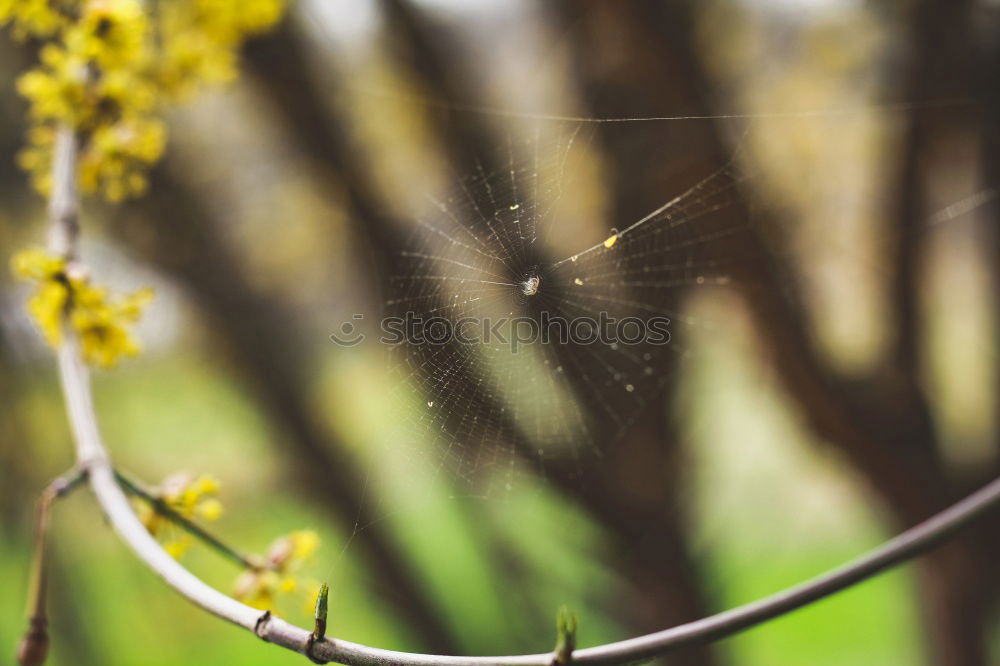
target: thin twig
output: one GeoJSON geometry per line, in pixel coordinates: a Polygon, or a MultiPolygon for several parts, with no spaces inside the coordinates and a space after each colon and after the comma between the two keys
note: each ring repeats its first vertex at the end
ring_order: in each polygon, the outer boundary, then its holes
{"type": "Polygon", "coordinates": [[[47,568],[47,539],[50,509],[55,500],[65,496],[78,486],[86,476],[86,470],[76,467],[68,473],[55,479],[45,488],[40,497],[37,508],[35,541],[32,568],[29,579],[28,616],[29,627],[18,648],[18,662],[26,666],[43,663],[48,651],[49,640],[47,627],[48,619],[46,610],[48,581],[47,568]]]}
{"type": "Polygon", "coordinates": [[[243,552],[225,543],[209,532],[203,527],[175,510],[161,497],[137,480],[116,469],[114,473],[117,480],[124,490],[148,503],[155,512],[165,517],[224,556],[234,561],[244,568],[258,570],[265,567],[265,563],[261,560],[243,552]]]}
{"type": "Polygon", "coordinates": [[[65,496],[78,486],[86,477],[86,471],[76,466],[73,470],[57,478],[47,485],[40,496],[37,509],[35,543],[35,552],[29,586],[30,597],[28,602],[29,616],[33,617],[44,614],[45,580],[45,569],[47,557],[46,540],[51,506],[55,500],[65,496]]]}
{"type": "MultiPolygon", "coordinates": [[[[572,652],[574,664],[604,666],[628,664],[650,659],[684,647],[714,641],[767,621],[846,588],[928,550],[983,513],[1000,505],[1000,479],[995,480],[960,502],[889,541],[864,556],[823,575],[760,600],[707,618],[636,638],[572,652]]],[[[107,519],[134,553],[169,585],[198,606],[219,617],[251,631],[265,640],[301,653],[309,649],[311,632],[241,603],[207,585],[167,554],[140,522],[119,485],[99,433],[90,390],[89,377],[72,330],[68,330],[58,355],[61,381],[76,445],[79,465],[88,472],[90,484],[107,519]]],[[[430,655],[390,651],[328,637],[312,646],[312,657],[357,666],[549,666],[553,653],[514,656],[474,657],[430,655]]],[[[54,160],[52,226],[66,225],[66,230],[53,229],[52,250],[71,258],[75,252],[76,199],[72,164],[75,154],[75,138],[70,130],[61,130],[54,160]],[[57,245],[70,239],[63,247],[57,245]]]]}

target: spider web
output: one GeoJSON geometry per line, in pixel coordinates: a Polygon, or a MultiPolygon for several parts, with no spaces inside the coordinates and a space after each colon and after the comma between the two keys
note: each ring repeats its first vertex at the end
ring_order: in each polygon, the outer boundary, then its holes
{"type": "Polygon", "coordinates": [[[734,160],[723,168],[695,176],[689,186],[636,220],[611,220],[601,211],[586,225],[574,201],[588,185],[580,182],[593,131],[577,123],[558,127],[539,123],[521,134],[512,134],[496,155],[479,158],[472,172],[457,178],[454,188],[437,196],[428,195],[426,209],[416,216],[414,233],[388,281],[387,316],[412,319],[410,342],[391,347],[399,394],[412,406],[404,411],[403,442],[419,440],[436,454],[436,469],[446,469],[484,495],[509,490],[522,463],[542,466],[553,457],[578,463],[583,455],[601,455],[657,398],[676,361],[684,355],[684,338],[701,324],[678,313],[682,293],[689,289],[729,283],[731,260],[748,225],[733,205],[745,176],[734,160]],[[574,341],[553,322],[628,321],[629,340],[574,341]],[[479,336],[473,343],[427,341],[464,325],[479,336]],[[666,327],[668,339],[633,341],[636,331],[649,331],[655,321],[666,327]],[[532,334],[537,338],[514,348],[510,343],[515,334],[532,334]],[[488,340],[484,321],[493,326],[488,340]]]}

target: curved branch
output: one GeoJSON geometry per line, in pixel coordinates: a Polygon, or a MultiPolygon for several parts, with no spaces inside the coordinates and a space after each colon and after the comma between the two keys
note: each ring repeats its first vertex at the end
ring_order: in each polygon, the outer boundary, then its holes
{"type": "MultiPolygon", "coordinates": [[[[101,439],[93,405],[88,371],[79,352],[79,343],[69,329],[58,354],[59,372],[80,468],[88,472],[88,480],[107,519],[132,551],[171,587],[204,610],[251,631],[264,640],[301,653],[311,648],[311,657],[358,666],[551,666],[553,653],[491,657],[442,656],[389,651],[331,638],[311,644],[311,632],[241,603],[206,584],[168,555],[140,522],[116,480],[111,461],[101,439]]],[[[880,546],[865,556],[811,580],[752,603],[690,623],[635,638],[576,651],[571,657],[575,663],[598,666],[635,663],[685,647],[718,640],[796,609],[848,587],[928,550],[986,511],[1000,505],[1000,477],[958,503],[880,546]]],[[[77,208],[74,167],[77,140],[70,129],[59,131],[54,159],[51,213],[53,250],[69,258],[74,255],[77,208]]]]}

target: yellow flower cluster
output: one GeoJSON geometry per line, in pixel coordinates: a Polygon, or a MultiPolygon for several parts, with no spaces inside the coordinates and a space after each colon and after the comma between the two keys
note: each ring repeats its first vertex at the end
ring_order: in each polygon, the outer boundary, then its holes
{"type": "Polygon", "coordinates": [[[80,338],[82,356],[89,363],[111,368],[123,356],[135,356],[139,350],[139,345],[131,333],[131,326],[140,318],[143,307],[152,299],[152,289],[145,288],[112,301],[104,288],[92,286],[86,276],[72,275],[67,269],[66,261],[37,249],[23,250],[12,258],[12,268],[16,276],[38,283],[28,302],[28,308],[50,346],[57,347],[62,341],[62,324],[64,316],[80,338]]]}
{"type": "Polygon", "coordinates": [[[275,610],[275,598],[280,594],[291,594],[299,596],[308,610],[314,600],[320,585],[316,582],[308,579],[300,582],[299,575],[302,566],[311,559],[319,545],[319,537],[313,530],[293,531],[275,540],[269,548],[264,564],[259,568],[243,572],[237,579],[234,593],[236,598],[256,608],[263,610],[275,610]]]}
{"type": "MultiPolygon", "coordinates": [[[[222,515],[222,504],[217,498],[219,487],[217,480],[208,474],[195,477],[186,473],[178,473],[167,478],[161,485],[157,493],[160,499],[171,509],[185,518],[199,518],[209,521],[217,520],[222,515]]],[[[164,548],[172,557],[179,558],[187,551],[194,539],[191,535],[182,531],[167,517],[146,502],[136,502],[137,513],[142,523],[152,535],[163,540],[164,548]]]]}
{"type": "Polygon", "coordinates": [[[195,91],[199,83],[222,83],[236,78],[239,48],[247,37],[266,31],[279,21],[285,9],[285,0],[176,0],[169,3],[162,3],[158,10],[158,24],[164,44],[155,77],[159,88],[174,99],[183,99],[195,91]]]}
{"type": "MultiPolygon", "coordinates": [[[[0,26],[10,21],[14,27],[14,34],[19,39],[23,39],[30,35],[45,37],[51,35],[59,29],[65,21],[65,17],[60,7],[48,0],[0,0],[0,26]]],[[[68,11],[73,3],[61,3],[62,7],[68,11]]]]}
{"type": "MultiPolygon", "coordinates": [[[[319,545],[319,537],[313,530],[303,530],[292,532],[275,540],[270,546],[265,556],[241,556],[247,567],[237,578],[235,594],[237,598],[257,608],[275,610],[275,599],[280,595],[293,595],[301,598],[308,613],[320,587],[317,581],[301,578],[301,570],[312,558],[319,545]]],[[[180,558],[194,542],[194,536],[179,525],[162,508],[161,503],[184,518],[214,521],[221,516],[222,506],[217,497],[219,485],[214,477],[207,475],[194,476],[187,473],[178,473],[166,478],[156,490],[144,492],[159,501],[150,501],[148,495],[135,501],[137,516],[148,531],[162,542],[165,550],[173,557],[180,558]]]]}
{"type": "Polygon", "coordinates": [[[187,97],[202,83],[227,81],[235,77],[239,49],[246,38],[269,28],[281,18],[287,0],[174,0],[152,4],[139,0],[0,0],[0,26],[11,23],[16,34],[51,39],[41,50],[39,66],[24,74],[17,83],[20,93],[29,100],[32,125],[28,137],[28,146],[19,157],[20,165],[31,173],[33,184],[43,193],[48,194],[55,126],[64,124],[74,128],[82,138],[78,182],[85,193],[100,192],[112,202],[139,195],[146,189],[146,170],[163,154],[166,129],[157,115],[165,104],[187,97]]]}

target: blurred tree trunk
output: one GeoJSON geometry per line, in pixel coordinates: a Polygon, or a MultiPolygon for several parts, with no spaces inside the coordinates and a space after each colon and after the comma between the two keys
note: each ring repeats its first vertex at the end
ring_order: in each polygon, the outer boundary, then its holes
{"type": "MultiPolygon", "coordinates": [[[[992,260],[992,276],[994,326],[1000,329],[1000,86],[995,85],[1000,78],[1000,9],[994,5],[989,13],[984,10],[982,21],[987,27],[986,34],[993,37],[981,44],[984,65],[978,72],[977,89],[985,92],[983,158],[984,187],[992,198],[987,214],[994,222],[989,231],[989,236],[992,260]]],[[[995,424],[996,461],[987,478],[1000,476],[1000,424],[995,424]]],[[[994,399],[995,408],[994,413],[1000,415],[1000,357],[998,357],[995,370],[994,399]]]]}
{"type": "MultiPolygon", "coordinates": [[[[928,205],[928,188],[936,175],[934,159],[978,123],[969,107],[947,112],[917,107],[911,112],[901,154],[900,172],[894,191],[896,238],[893,298],[896,308],[894,353],[881,377],[875,379],[887,394],[881,415],[893,419],[882,424],[884,440],[892,444],[900,457],[922,465],[915,478],[928,497],[928,512],[938,510],[964,492],[950,481],[941,456],[923,385],[923,370],[920,357],[924,327],[919,309],[924,252],[927,236],[924,231],[930,211],[928,205]]],[[[995,544],[984,538],[980,528],[927,557],[921,564],[920,575],[933,662],[974,666],[988,662],[985,631],[996,602],[997,573],[995,544]]],[[[904,99],[912,102],[973,96],[975,58],[970,1],[923,0],[911,8],[909,40],[910,62],[905,75],[904,99]]],[[[902,515],[910,523],[925,516],[902,515]]]]}
{"type": "MultiPolygon", "coordinates": [[[[921,327],[917,310],[920,262],[926,214],[924,171],[932,142],[942,133],[969,122],[958,115],[916,107],[904,142],[900,176],[895,186],[897,243],[887,271],[892,276],[898,341],[890,362],[869,378],[849,380],[832,374],[805,333],[807,323],[793,285],[783,278],[793,273],[759,241],[747,244],[740,281],[765,342],[774,349],[773,362],[818,433],[847,455],[891,509],[898,527],[910,526],[934,513],[966,489],[952,487],[937,447],[934,428],[921,384],[918,357],[921,327]]],[[[604,74],[604,82],[583,71],[583,80],[624,108],[594,106],[600,116],[705,115],[713,113],[705,92],[711,89],[692,43],[694,3],[596,3],[568,3],[574,18],[561,22],[582,35],[590,71],[604,74]],[[641,94],[654,89],[662,94],[652,106],[641,94]],[[647,69],[658,70],[647,79],[640,74],[647,69]]],[[[988,530],[979,529],[923,561],[920,579],[933,663],[975,665],[986,662],[984,630],[996,597],[995,539],[983,538],[988,530]]],[[[908,86],[902,98],[912,103],[970,95],[967,74],[970,64],[967,3],[923,2],[914,7],[908,86]]],[[[701,145],[686,143],[678,151],[694,150],[721,165],[727,158],[720,138],[686,128],[681,141],[700,134],[701,145]]]]}
{"type": "MultiPolygon", "coordinates": [[[[990,247],[994,327],[1000,327],[1000,86],[996,85],[1000,78],[1000,6],[978,7],[978,13],[973,12],[973,17],[979,21],[978,49],[980,66],[975,69],[975,91],[982,91],[983,113],[983,134],[981,158],[982,190],[990,199],[984,214],[985,218],[994,222],[987,227],[986,237],[990,247]]],[[[995,464],[985,471],[982,479],[987,480],[1000,475],[1000,426],[996,426],[995,464]]],[[[1000,358],[998,358],[994,384],[995,414],[1000,414],[1000,358]]]]}

